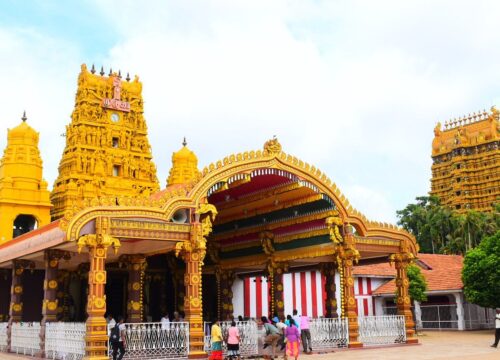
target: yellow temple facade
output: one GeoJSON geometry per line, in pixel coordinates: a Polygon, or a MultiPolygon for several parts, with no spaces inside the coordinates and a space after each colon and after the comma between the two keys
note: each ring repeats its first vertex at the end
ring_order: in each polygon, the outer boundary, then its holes
{"type": "Polygon", "coordinates": [[[105,196],[147,197],[159,189],[155,166],[152,160],[151,148],[147,136],[147,128],[143,114],[142,84],[136,76],[131,82],[128,74],[126,80],[121,80],[121,74],[111,72],[107,77],[102,70],[100,75],[95,73],[95,69],[88,70],[83,64],[79,77],[74,110],[71,123],[66,127],[66,144],[59,166],[59,175],[55,182],[51,195],[51,200],[54,206],[52,210],[52,218],[57,219],[64,215],[65,211],[72,209],[84,200],[105,196]]]}
{"type": "MultiPolygon", "coordinates": [[[[181,149],[172,155],[172,165],[165,189],[160,192],[143,115],[142,85],[137,78],[121,80],[121,73],[97,74],[82,64],[71,122],[66,129],[66,142],[50,199],[46,183],[42,179],[37,133],[24,122],[9,132],[9,141],[0,169],[0,206],[6,203],[8,214],[15,216],[14,207],[25,203],[43,212],[44,216],[27,209],[21,213],[35,216],[40,228],[0,244],[0,271],[8,275],[0,285],[4,300],[10,290],[10,301],[0,306],[9,319],[3,330],[22,327],[23,322],[42,320],[35,346],[42,356],[47,355],[48,324],[55,322],[85,322],[78,340],[85,359],[109,359],[109,341],[105,316],[108,310],[125,315],[132,326],[147,327],[156,326],[148,318],[158,321],[168,311],[183,309],[188,326],[183,328],[184,358],[207,358],[205,320],[212,315],[226,319],[234,315],[232,285],[236,276],[262,275],[268,279],[269,314],[284,317],[284,274],[310,268],[322,272],[326,297],[325,316],[342,327],[342,344],[354,348],[363,346],[358,318],[353,269],[357,264],[392,263],[396,269],[398,328],[403,334],[398,343],[416,343],[406,268],[416,259],[419,249],[414,236],[394,225],[371,221],[353,207],[332,180],[314,166],[284,152],[276,137],[267,141],[261,149],[231,154],[199,170],[197,158],[184,141],[181,149]],[[17,183],[25,192],[16,195],[17,183]],[[340,303],[336,299],[336,291],[340,291],[340,303]]],[[[10,330],[6,334],[5,351],[14,351],[16,339],[10,330]]],[[[11,220],[0,228],[13,232],[11,220]]],[[[141,358],[153,358],[150,352],[141,358]]]]}
{"type": "Polygon", "coordinates": [[[500,137],[499,132],[500,126],[499,122],[500,112],[492,106],[490,113],[484,111],[446,122],[443,128],[439,122],[434,129],[435,135],[432,144],[432,157],[433,161],[432,170],[431,189],[430,194],[438,197],[442,205],[447,206],[459,212],[470,210],[485,212],[491,211],[494,203],[498,202],[500,197],[500,154],[499,143],[500,137]]]}
{"type": "Polygon", "coordinates": [[[38,147],[39,134],[27,124],[26,114],[24,114],[20,125],[8,131],[7,145],[0,163],[0,243],[10,241],[13,237],[50,223],[50,211],[51,205],[47,188],[47,183],[42,177],[42,161],[38,147]]]}

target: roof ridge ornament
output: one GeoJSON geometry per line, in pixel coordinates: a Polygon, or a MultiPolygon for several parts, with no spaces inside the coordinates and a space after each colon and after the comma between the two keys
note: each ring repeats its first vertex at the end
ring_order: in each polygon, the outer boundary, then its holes
{"type": "Polygon", "coordinates": [[[264,146],[264,150],[268,155],[275,156],[279,155],[282,151],[282,147],[278,140],[276,135],[273,135],[273,138],[265,142],[264,146]]]}
{"type": "Polygon", "coordinates": [[[27,118],[25,109],[23,112],[23,115],[21,119],[23,122],[26,122],[27,118]]]}
{"type": "Polygon", "coordinates": [[[186,136],[185,138],[184,136],[182,144],[184,147],[187,146],[186,136]]]}

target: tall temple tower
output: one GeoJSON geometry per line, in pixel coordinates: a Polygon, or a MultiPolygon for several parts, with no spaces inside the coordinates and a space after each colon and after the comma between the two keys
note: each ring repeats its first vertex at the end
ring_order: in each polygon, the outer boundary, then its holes
{"type": "Polygon", "coordinates": [[[38,227],[50,223],[50,211],[51,205],[47,188],[47,183],[42,177],[42,161],[38,147],[39,134],[26,123],[27,118],[24,114],[20,125],[8,131],[7,144],[3,156],[0,161],[0,244],[15,237],[38,227]]]}
{"type": "Polygon", "coordinates": [[[142,84],[136,76],[131,82],[128,73],[125,82],[121,78],[121,74],[110,71],[109,76],[104,76],[103,68],[98,76],[93,66],[90,72],[84,63],[79,76],[75,104],[71,123],[66,128],[66,144],[59,167],[59,175],[55,182],[51,197],[53,205],[52,218],[56,219],[63,216],[64,212],[83,200],[103,196],[148,196],[159,189],[155,166],[152,160],[151,148],[147,136],[147,129],[143,114],[142,84]]]}
{"type": "Polygon", "coordinates": [[[500,201],[500,146],[499,123],[500,113],[496,108],[492,107],[490,112],[483,111],[476,114],[446,122],[443,129],[439,122],[434,129],[435,136],[432,145],[432,157],[433,161],[432,170],[431,189],[430,194],[439,197],[442,205],[448,206],[457,211],[462,212],[469,210],[484,211],[491,211],[494,203],[500,201]]]}

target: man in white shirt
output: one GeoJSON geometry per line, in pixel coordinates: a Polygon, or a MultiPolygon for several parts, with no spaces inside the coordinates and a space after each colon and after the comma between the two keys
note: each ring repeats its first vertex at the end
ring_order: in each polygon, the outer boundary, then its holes
{"type": "Polygon", "coordinates": [[[298,312],[295,308],[293,311],[293,315],[292,317],[299,331],[299,334],[301,331],[301,327],[300,329],[301,323],[301,318],[299,314],[298,316],[298,312]]]}
{"type": "Polygon", "coordinates": [[[500,340],[500,308],[498,308],[496,309],[495,322],[495,340],[494,344],[491,345],[491,347],[497,347],[500,340]]]}
{"type": "Polygon", "coordinates": [[[110,335],[111,329],[115,326],[116,322],[112,315],[113,314],[108,314],[106,318],[108,333],[108,338],[110,335]]]}

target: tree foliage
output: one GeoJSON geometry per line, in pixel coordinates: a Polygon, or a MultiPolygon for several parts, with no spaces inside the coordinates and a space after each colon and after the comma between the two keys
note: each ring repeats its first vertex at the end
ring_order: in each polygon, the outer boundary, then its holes
{"type": "Polygon", "coordinates": [[[427,283],[425,278],[421,272],[420,268],[413,264],[407,267],[407,273],[409,281],[409,294],[411,299],[419,302],[423,302],[427,300],[427,294],[426,296],[427,287],[427,283]]]}
{"type": "Polygon", "coordinates": [[[464,266],[462,272],[462,278],[464,285],[464,291],[467,301],[483,307],[494,308],[500,308],[500,230],[493,236],[487,237],[482,240],[478,247],[467,252],[464,261],[464,266]]]}
{"type": "Polygon", "coordinates": [[[483,237],[493,235],[500,227],[500,204],[496,205],[493,213],[482,213],[472,210],[462,213],[456,212],[447,207],[441,206],[437,197],[431,196],[416,197],[417,202],[414,204],[409,204],[402,210],[397,211],[397,215],[399,219],[398,224],[415,236],[421,252],[426,253],[465,254],[467,250],[474,248],[480,243],[483,237]]]}

